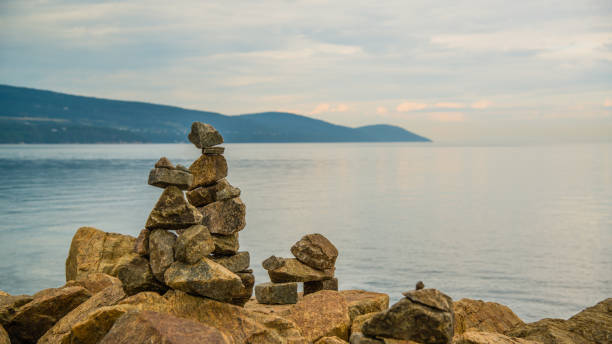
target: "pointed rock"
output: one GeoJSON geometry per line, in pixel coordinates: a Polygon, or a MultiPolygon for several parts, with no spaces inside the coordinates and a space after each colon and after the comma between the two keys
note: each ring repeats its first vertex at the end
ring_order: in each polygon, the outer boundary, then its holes
{"type": "Polygon", "coordinates": [[[246,207],[239,197],[226,200],[214,202],[198,209],[203,216],[202,223],[204,225],[209,229],[212,234],[230,235],[243,229],[246,225],[246,207]]]}
{"type": "Polygon", "coordinates": [[[163,157],[159,159],[154,166],[156,168],[174,169],[175,168],[173,164],[170,161],[170,160],[165,157],[163,157]]]}
{"type": "Polygon", "coordinates": [[[145,226],[148,229],[181,229],[189,227],[196,224],[200,224],[202,219],[202,214],[194,207],[189,204],[185,199],[182,191],[178,188],[174,186],[167,187],[160,197],[150,215],[145,226]]]}
{"type": "Polygon", "coordinates": [[[316,233],[306,235],[293,245],[290,252],[301,262],[315,269],[323,270],[332,268],[335,264],[336,259],[338,255],[338,251],[334,245],[326,238],[320,234],[316,233]]]}
{"type": "Polygon", "coordinates": [[[188,136],[189,141],[193,143],[197,148],[205,148],[217,145],[223,143],[223,138],[219,132],[211,125],[199,122],[193,122],[191,127],[191,131],[188,136]]]}
{"type": "Polygon", "coordinates": [[[164,282],[164,274],[166,270],[174,261],[174,248],[177,236],[173,233],[162,229],[152,230],[149,241],[150,255],[150,263],[153,274],[160,282],[164,282]]]}
{"type": "Polygon", "coordinates": [[[227,162],[223,155],[201,155],[189,168],[189,170],[192,174],[194,179],[191,188],[194,189],[198,187],[211,185],[227,176],[228,169],[227,162]]]}
{"type": "Polygon", "coordinates": [[[226,179],[222,179],[212,185],[200,187],[187,192],[186,195],[189,202],[196,207],[200,207],[214,202],[236,197],[240,196],[240,189],[232,186],[226,179]]]}
{"type": "Polygon", "coordinates": [[[196,264],[198,261],[212,253],[215,247],[213,239],[208,229],[202,225],[194,225],[185,230],[179,235],[175,245],[174,255],[176,260],[189,264],[196,264]]]}
{"type": "Polygon", "coordinates": [[[283,265],[275,269],[268,269],[268,273],[272,282],[278,283],[291,282],[304,282],[325,280],[333,278],[335,268],[324,270],[320,270],[314,269],[300,262],[296,259],[286,258],[276,258],[283,262],[283,265]]]}

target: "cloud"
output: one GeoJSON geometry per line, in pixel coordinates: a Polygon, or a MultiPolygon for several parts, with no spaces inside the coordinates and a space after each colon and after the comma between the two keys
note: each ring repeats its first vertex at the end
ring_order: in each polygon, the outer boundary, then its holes
{"type": "Polygon", "coordinates": [[[460,109],[465,107],[465,104],[461,103],[451,102],[440,102],[435,104],[434,103],[434,107],[439,108],[445,108],[456,109],[460,109]]]}
{"type": "Polygon", "coordinates": [[[606,98],[604,102],[604,107],[612,107],[612,99],[606,98]]]}
{"type": "Polygon", "coordinates": [[[471,108],[476,109],[485,109],[491,106],[493,102],[485,100],[480,100],[471,104],[471,108]]]}
{"type": "Polygon", "coordinates": [[[425,109],[428,105],[424,103],[410,102],[404,102],[398,105],[397,104],[396,110],[399,112],[407,112],[425,109]]]}
{"type": "Polygon", "coordinates": [[[320,103],[309,113],[312,114],[317,114],[335,112],[346,112],[349,108],[349,106],[345,104],[339,104],[335,106],[328,103],[320,103]]]}
{"type": "Polygon", "coordinates": [[[380,115],[384,115],[388,113],[388,109],[387,108],[383,106],[379,106],[378,108],[377,106],[376,113],[380,115]]]}
{"type": "Polygon", "coordinates": [[[443,122],[462,122],[466,119],[465,118],[464,114],[460,112],[433,112],[428,114],[428,118],[434,121],[443,122]]]}

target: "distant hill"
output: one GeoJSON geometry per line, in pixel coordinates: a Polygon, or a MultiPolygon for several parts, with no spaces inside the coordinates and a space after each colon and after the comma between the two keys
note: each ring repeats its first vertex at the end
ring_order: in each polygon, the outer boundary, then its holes
{"type": "Polygon", "coordinates": [[[350,128],[295,114],[275,112],[270,112],[232,116],[223,115],[218,113],[185,109],[177,107],[139,102],[101,99],[5,85],[0,85],[0,143],[79,143],[144,142],[166,143],[173,142],[186,142],[186,138],[192,122],[199,121],[211,124],[221,132],[226,142],[369,142],[412,141],[429,142],[430,140],[398,127],[387,125],[378,125],[350,128]]]}

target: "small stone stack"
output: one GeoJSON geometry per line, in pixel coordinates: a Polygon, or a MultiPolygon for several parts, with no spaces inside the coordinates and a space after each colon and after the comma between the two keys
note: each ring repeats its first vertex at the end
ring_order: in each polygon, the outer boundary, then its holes
{"type": "Polygon", "coordinates": [[[202,155],[188,169],[180,165],[175,166],[163,156],[149,175],[149,185],[165,188],[137,239],[134,250],[139,256],[121,268],[118,274],[128,295],[148,290],[161,292],[170,288],[242,306],[251,297],[254,284],[254,276],[249,268],[250,260],[248,252],[238,252],[238,232],[245,227],[246,207],[239,197],[240,190],[232,186],[224,179],[227,175],[227,163],[223,155],[224,147],[214,147],[223,142],[222,136],[211,125],[194,122],[188,139],[202,150],[202,155]],[[187,189],[187,200],[182,192],[187,189]]]}
{"type": "Polygon", "coordinates": [[[326,238],[320,234],[307,234],[292,246],[291,253],[297,258],[281,258],[272,256],[263,261],[262,266],[267,270],[272,283],[263,283],[255,286],[255,293],[258,302],[264,304],[292,304],[297,302],[297,282],[304,282],[304,295],[323,290],[338,290],[338,280],[334,276],[335,264],[338,254],[336,247],[326,238]]]}

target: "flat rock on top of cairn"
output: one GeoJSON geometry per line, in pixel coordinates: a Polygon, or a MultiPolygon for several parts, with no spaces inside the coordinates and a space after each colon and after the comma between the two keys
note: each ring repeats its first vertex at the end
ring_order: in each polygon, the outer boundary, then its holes
{"type": "Polygon", "coordinates": [[[202,220],[202,214],[185,200],[183,193],[180,189],[175,186],[169,186],[164,191],[158,200],[148,219],[145,227],[148,229],[183,229],[196,224],[200,224],[202,220]]]}
{"type": "Polygon", "coordinates": [[[205,148],[217,145],[223,143],[223,138],[219,132],[211,125],[199,122],[193,122],[191,127],[191,131],[188,136],[189,141],[193,143],[197,148],[205,148]]]}
{"type": "Polygon", "coordinates": [[[159,159],[154,166],[156,168],[160,168],[173,169],[175,168],[173,164],[170,162],[168,158],[164,157],[163,157],[159,159]]]}
{"type": "Polygon", "coordinates": [[[326,238],[320,234],[317,233],[313,234],[309,234],[304,236],[291,247],[291,253],[301,262],[313,268],[321,270],[329,269],[334,266],[338,253],[337,248],[326,238]]]}

